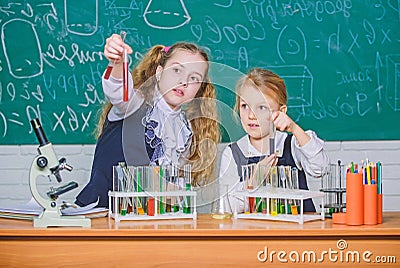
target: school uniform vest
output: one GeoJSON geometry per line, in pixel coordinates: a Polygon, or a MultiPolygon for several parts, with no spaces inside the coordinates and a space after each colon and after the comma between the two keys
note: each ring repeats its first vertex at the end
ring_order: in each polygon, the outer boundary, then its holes
{"type": "MultiPolygon", "coordinates": [[[[266,156],[246,157],[245,156],[239,147],[236,142],[229,145],[232,151],[232,154],[237,167],[238,174],[240,178],[240,181],[244,181],[243,180],[241,172],[241,167],[244,165],[252,164],[260,162],[266,156]]],[[[278,157],[278,161],[277,165],[283,165],[287,166],[296,167],[296,165],[291,152],[291,144],[292,134],[288,134],[286,138],[284,143],[284,147],[282,157],[278,157]]],[[[299,186],[300,189],[308,190],[307,182],[306,177],[304,170],[298,170],[298,174],[299,186]]],[[[308,200],[304,200],[304,212],[316,212],[315,207],[311,199],[306,199],[308,200]]]]}
{"type": "Polygon", "coordinates": [[[145,124],[142,123],[149,106],[143,103],[140,108],[127,118],[117,121],[111,122],[106,119],[102,133],[98,140],[95,151],[90,180],[77,197],[75,203],[80,206],[85,206],[99,200],[98,207],[108,207],[108,191],[112,190],[113,176],[113,166],[117,166],[119,162],[124,162],[128,165],[148,165],[154,149],[147,147],[145,140],[145,124]]]}

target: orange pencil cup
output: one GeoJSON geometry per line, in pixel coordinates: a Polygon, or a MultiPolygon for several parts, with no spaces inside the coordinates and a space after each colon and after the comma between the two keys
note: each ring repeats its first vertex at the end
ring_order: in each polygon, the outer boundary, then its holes
{"type": "Polygon", "coordinates": [[[375,184],[371,184],[369,185],[363,185],[364,189],[364,224],[369,225],[376,225],[377,223],[377,217],[378,219],[377,213],[378,209],[377,208],[378,204],[377,185],[375,184]]]}
{"type": "Polygon", "coordinates": [[[382,198],[383,198],[382,194],[377,194],[377,223],[379,224],[383,222],[383,214],[382,216],[383,209],[382,198]]]}
{"type": "Polygon", "coordinates": [[[363,178],[362,173],[347,173],[346,176],[346,225],[362,225],[364,222],[364,199],[363,178]]]}

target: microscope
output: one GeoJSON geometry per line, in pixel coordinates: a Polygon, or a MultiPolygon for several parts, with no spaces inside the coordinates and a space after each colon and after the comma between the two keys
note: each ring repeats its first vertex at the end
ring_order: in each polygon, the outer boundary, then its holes
{"type": "Polygon", "coordinates": [[[39,143],[38,154],[33,160],[30,171],[30,178],[29,182],[32,195],[39,205],[43,207],[42,213],[37,217],[33,219],[34,227],[64,226],[91,227],[91,220],[82,216],[68,216],[62,215],[61,210],[62,207],[58,205],[56,201],[60,195],[78,187],[77,182],[71,182],[65,185],[55,188],[52,185],[47,193],[47,197],[43,197],[39,192],[37,186],[37,178],[40,176],[48,176],[51,182],[51,174],[55,177],[57,182],[61,184],[62,180],[60,173],[63,170],[72,171],[72,167],[66,163],[66,159],[62,158],[58,161],[52,144],[47,139],[38,117],[30,121],[39,143]]]}

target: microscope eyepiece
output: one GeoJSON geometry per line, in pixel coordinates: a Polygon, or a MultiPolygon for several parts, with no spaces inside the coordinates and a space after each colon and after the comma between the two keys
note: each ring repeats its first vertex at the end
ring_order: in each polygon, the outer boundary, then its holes
{"type": "Polygon", "coordinates": [[[40,122],[38,118],[37,118],[30,120],[33,129],[39,142],[40,146],[43,146],[49,143],[45,134],[43,130],[40,122]]]}

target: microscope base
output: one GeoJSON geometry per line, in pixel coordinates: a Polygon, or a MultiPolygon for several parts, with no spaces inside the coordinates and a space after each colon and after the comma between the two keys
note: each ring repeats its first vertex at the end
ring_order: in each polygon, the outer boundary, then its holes
{"type": "Polygon", "coordinates": [[[85,217],[86,216],[67,216],[59,215],[57,211],[52,211],[44,210],[42,214],[37,218],[33,218],[33,223],[34,227],[40,227],[44,228],[51,227],[84,227],[88,228],[91,227],[91,221],[90,219],[85,217]]]}

